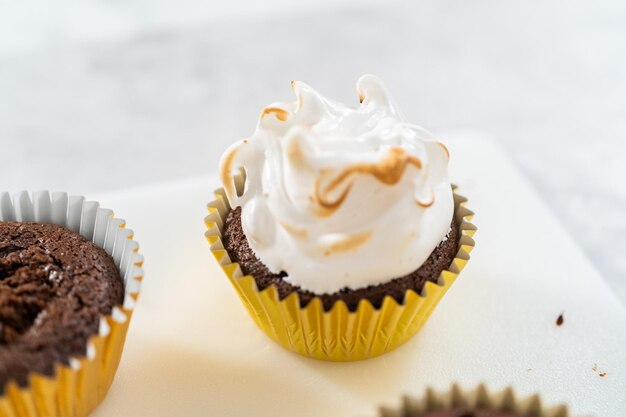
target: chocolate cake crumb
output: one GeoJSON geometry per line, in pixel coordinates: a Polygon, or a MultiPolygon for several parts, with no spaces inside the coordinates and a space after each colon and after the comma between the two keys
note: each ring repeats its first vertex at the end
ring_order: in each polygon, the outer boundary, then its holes
{"type": "Polygon", "coordinates": [[[236,207],[228,213],[224,227],[222,240],[225,248],[229,254],[232,262],[238,262],[244,274],[253,276],[259,289],[262,290],[272,285],[276,286],[280,299],[283,299],[293,292],[297,293],[302,307],[307,305],[316,297],[320,297],[325,311],[329,311],[337,300],[343,300],[350,311],[355,311],[360,300],[365,299],[369,300],[375,308],[379,308],[387,295],[392,296],[398,303],[403,303],[405,292],[410,288],[418,293],[422,290],[427,281],[437,282],[441,272],[450,266],[457,252],[460,235],[459,225],[452,218],[450,230],[446,238],[432,252],[422,266],[408,275],[390,280],[380,285],[353,290],[346,288],[332,294],[317,294],[293,285],[283,279],[288,273],[282,270],[279,274],[272,273],[268,268],[256,255],[250,247],[241,224],[241,207],[236,207]]]}
{"type": "Polygon", "coordinates": [[[597,363],[594,363],[593,367],[592,365],[592,369],[594,372],[598,372],[598,374],[600,377],[604,377],[608,374],[606,372],[600,371],[600,369],[597,363]]]}
{"type": "Polygon", "coordinates": [[[557,326],[561,326],[564,322],[564,319],[563,314],[561,314],[557,317],[556,324],[557,326]]]}
{"type": "Polygon", "coordinates": [[[114,306],[122,303],[124,295],[122,280],[112,258],[103,250],[81,236],[56,225],[27,222],[0,222],[0,393],[5,391],[8,381],[14,381],[21,386],[26,386],[28,375],[34,372],[50,376],[54,373],[55,364],[69,364],[70,357],[86,355],[87,340],[98,332],[100,316],[110,314],[114,306]]]}

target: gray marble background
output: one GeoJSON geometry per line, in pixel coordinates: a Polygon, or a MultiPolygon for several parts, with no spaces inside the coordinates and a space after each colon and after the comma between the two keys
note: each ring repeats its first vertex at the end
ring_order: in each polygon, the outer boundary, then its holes
{"type": "Polygon", "coordinates": [[[619,295],[626,302],[626,29],[626,3],[615,1],[493,1],[350,2],[288,5],[286,1],[268,1],[266,9],[249,0],[217,4],[188,0],[180,3],[90,0],[77,7],[61,2],[60,6],[34,9],[0,1],[0,189],[55,189],[83,193],[151,183],[216,171],[219,153],[231,142],[252,133],[261,107],[275,100],[291,100],[290,79],[303,80],[336,99],[356,102],[354,83],[360,74],[371,71],[384,79],[409,118],[436,133],[455,128],[475,129],[496,137],[619,295]],[[120,182],[130,174],[134,184],[120,182]]]}

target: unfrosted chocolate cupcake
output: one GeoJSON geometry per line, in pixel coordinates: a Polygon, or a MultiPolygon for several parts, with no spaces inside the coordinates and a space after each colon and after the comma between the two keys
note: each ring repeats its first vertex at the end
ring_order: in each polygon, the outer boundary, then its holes
{"type": "Polygon", "coordinates": [[[524,398],[519,398],[511,387],[507,388],[502,391],[495,392],[488,390],[484,384],[468,390],[464,389],[454,384],[448,391],[435,391],[429,388],[422,396],[412,396],[404,397],[400,406],[392,407],[382,407],[377,415],[379,417],[570,417],[567,407],[563,405],[549,406],[544,405],[537,394],[524,398]]]}
{"type": "Polygon", "coordinates": [[[80,235],[56,225],[43,223],[0,221],[0,392],[4,391],[9,381],[14,381],[23,387],[27,384],[29,374],[34,373],[52,376],[56,364],[69,364],[70,358],[86,356],[87,340],[98,333],[100,317],[111,314],[113,307],[123,302],[124,288],[120,274],[112,258],[102,249],[80,235]]]}

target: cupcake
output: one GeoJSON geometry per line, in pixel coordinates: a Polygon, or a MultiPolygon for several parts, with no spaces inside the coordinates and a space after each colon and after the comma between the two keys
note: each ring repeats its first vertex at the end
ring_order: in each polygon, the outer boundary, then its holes
{"type": "Polygon", "coordinates": [[[327,99],[304,83],[291,82],[297,101],[288,103],[275,103],[263,109],[255,133],[229,147],[221,158],[220,173],[223,189],[215,191],[216,200],[210,203],[206,235],[216,256],[256,322],[271,337],[289,349],[310,357],[329,360],[357,360],[379,355],[396,347],[416,333],[469,258],[474,228],[469,222],[472,213],[463,206],[465,199],[457,194],[447,177],[448,149],[423,128],[406,122],[388,92],[377,77],[365,75],[356,82],[361,105],[355,108],[327,99]]]}
{"type": "Polygon", "coordinates": [[[32,202],[27,193],[21,193],[12,201],[8,193],[0,193],[0,415],[37,416],[41,415],[76,416],[86,415],[103,399],[112,381],[120,359],[128,324],[139,289],[142,258],[136,253],[138,246],[132,239],[132,231],[123,228],[124,221],[114,218],[110,210],[99,208],[97,203],[84,201],[81,197],[68,197],[63,193],[34,193],[32,202]]]}
{"type": "Polygon", "coordinates": [[[538,394],[523,398],[518,397],[512,388],[497,392],[491,392],[483,384],[472,390],[464,390],[454,384],[448,391],[440,392],[429,389],[421,396],[411,397],[405,396],[398,407],[382,407],[377,415],[379,417],[571,417],[566,405],[544,406],[538,394]]]}

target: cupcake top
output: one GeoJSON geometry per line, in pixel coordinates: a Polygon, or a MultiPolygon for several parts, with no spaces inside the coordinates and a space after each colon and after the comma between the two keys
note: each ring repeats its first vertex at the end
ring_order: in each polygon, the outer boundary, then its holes
{"type": "Polygon", "coordinates": [[[291,82],[297,101],[273,104],[263,109],[254,135],[234,144],[223,155],[220,164],[220,175],[232,207],[242,206],[241,223],[251,248],[273,273],[286,272],[285,281],[318,294],[333,293],[345,288],[356,289],[383,283],[416,270],[448,233],[454,209],[452,192],[447,173],[448,150],[425,130],[406,121],[380,80],[372,75],[364,75],[356,83],[361,105],[352,107],[327,99],[302,82],[291,82]],[[245,170],[247,180],[240,196],[234,186],[233,175],[240,167],[245,170]]]}
{"type": "Polygon", "coordinates": [[[407,412],[401,415],[403,417],[531,417],[529,414],[496,410],[487,408],[475,409],[469,409],[465,407],[458,407],[444,410],[434,410],[418,412],[407,412]]]}
{"type": "Polygon", "coordinates": [[[404,397],[399,407],[381,407],[376,415],[380,417],[566,417],[571,416],[565,404],[544,406],[538,394],[526,397],[519,397],[511,386],[501,391],[492,391],[482,384],[470,390],[461,388],[455,384],[446,391],[435,391],[428,388],[423,395],[404,397]]]}
{"type": "Polygon", "coordinates": [[[101,316],[110,314],[114,306],[123,302],[124,290],[121,278],[112,258],[104,250],[81,236],[57,225],[26,222],[0,222],[0,394],[10,380],[26,386],[28,376],[34,372],[51,376],[57,363],[69,364],[70,357],[85,356],[88,338],[98,333],[101,316]]]}

